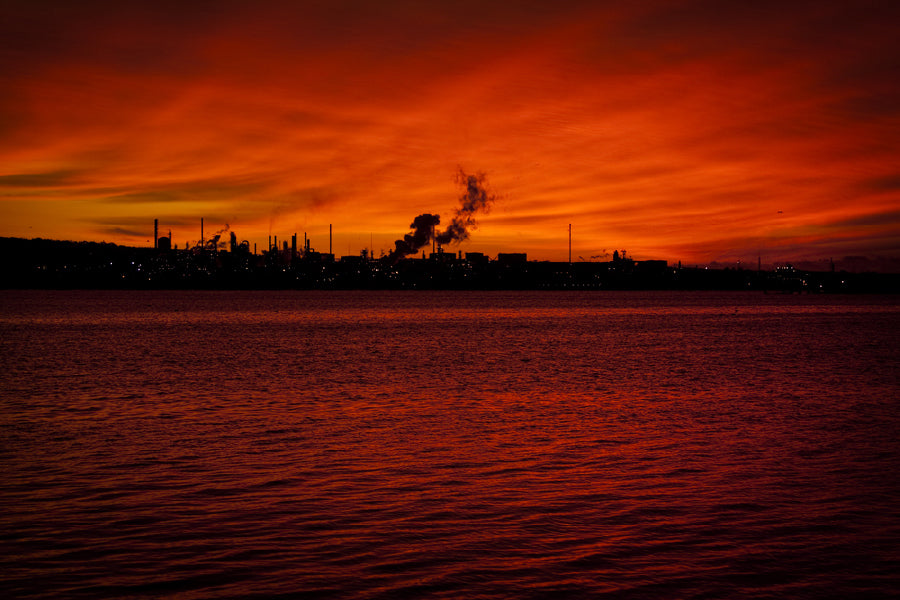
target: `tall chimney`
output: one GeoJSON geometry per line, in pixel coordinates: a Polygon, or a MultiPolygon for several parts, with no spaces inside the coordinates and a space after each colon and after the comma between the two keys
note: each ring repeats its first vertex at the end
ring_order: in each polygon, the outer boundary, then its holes
{"type": "Polygon", "coordinates": [[[333,254],[332,244],[333,240],[332,229],[332,224],[329,224],[329,254],[333,254]]]}
{"type": "Polygon", "coordinates": [[[204,234],[204,230],[203,229],[204,225],[203,218],[201,218],[201,234],[200,238],[201,246],[205,246],[204,234]]]}
{"type": "Polygon", "coordinates": [[[158,219],[154,219],[154,249],[158,249],[158,219]]]}

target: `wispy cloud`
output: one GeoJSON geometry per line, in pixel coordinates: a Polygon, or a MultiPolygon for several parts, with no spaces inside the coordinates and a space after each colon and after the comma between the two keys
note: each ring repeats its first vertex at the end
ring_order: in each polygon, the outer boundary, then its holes
{"type": "Polygon", "coordinates": [[[116,241],[140,243],[144,224],[160,217],[185,225],[205,217],[229,222],[242,238],[262,239],[271,232],[322,231],[330,222],[349,241],[377,237],[384,248],[405,231],[411,214],[452,212],[456,203],[455,170],[484,171],[501,198],[467,245],[490,252],[524,250],[536,258],[562,258],[567,250],[558,233],[574,220],[582,253],[613,246],[669,260],[736,259],[755,247],[779,245],[785,252],[826,252],[829,244],[853,254],[890,251],[894,222],[900,195],[897,175],[900,104],[895,27],[900,9],[889,3],[650,2],[623,4],[570,1],[506,5],[470,2],[196,3],[114,3],[97,0],[45,11],[36,3],[8,3],[0,10],[1,64],[8,92],[0,97],[2,234],[73,238],[103,233],[116,241]]]}

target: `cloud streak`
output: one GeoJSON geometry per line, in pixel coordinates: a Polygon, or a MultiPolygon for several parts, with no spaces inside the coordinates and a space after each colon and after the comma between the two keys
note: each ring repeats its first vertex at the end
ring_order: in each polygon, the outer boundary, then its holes
{"type": "Polygon", "coordinates": [[[793,252],[825,252],[833,241],[854,254],[900,252],[898,232],[869,225],[895,214],[900,201],[897,177],[900,102],[895,31],[900,9],[888,3],[645,2],[627,5],[589,2],[525,3],[517,7],[467,5],[479,18],[460,23],[458,3],[343,2],[329,3],[110,3],[96,0],[78,5],[11,2],[0,9],[1,63],[9,92],[0,97],[0,128],[6,140],[0,152],[0,235],[91,239],[98,234],[118,243],[145,243],[133,221],[221,219],[246,239],[261,241],[271,232],[286,236],[300,229],[319,235],[333,223],[340,244],[393,247],[398,223],[443,207],[458,165],[475,165],[488,174],[501,197],[466,246],[486,252],[527,251],[532,258],[564,259],[567,223],[577,223],[574,253],[589,256],[606,247],[627,248],[633,255],[671,260],[750,259],[753,247],[781,245],[793,252]]]}

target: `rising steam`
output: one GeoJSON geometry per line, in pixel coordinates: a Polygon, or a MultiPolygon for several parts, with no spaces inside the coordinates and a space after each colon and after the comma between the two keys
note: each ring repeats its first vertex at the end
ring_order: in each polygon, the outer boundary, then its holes
{"type": "Polygon", "coordinates": [[[478,227],[474,216],[479,213],[487,213],[495,199],[494,195],[489,193],[486,188],[486,176],[483,172],[468,176],[460,167],[456,177],[457,183],[466,189],[459,199],[460,203],[449,225],[442,231],[437,231],[436,227],[441,223],[439,215],[425,213],[416,217],[410,226],[411,232],[395,242],[394,258],[398,259],[414,253],[434,240],[439,244],[458,243],[468,239],[471,231],[478,227]]]}
{"type": "MultiPolygon", "coordinates": [[[[226,241],[221,240],[222,236],[230,231],[230,226],[226,223],[223,229],[218,230],[205,239],[204,244],[207,250],[221,250],[226,248],[226,241]]],[[[198,241],[198,247],[200,244],[198,241]]]]}

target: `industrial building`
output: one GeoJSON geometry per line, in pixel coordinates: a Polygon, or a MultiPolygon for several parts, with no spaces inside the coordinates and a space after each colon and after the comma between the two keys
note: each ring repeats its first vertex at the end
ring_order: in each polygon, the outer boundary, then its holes
{"type": "Polygon", "coordinates": [[[714,289],[756,289],[798,292],[823,291],[900,291],[898,276],[868,277],[835,272],[823,273],[801,272],[788,266],[768,273],[758,269],[718,269],[670,267],[664,260],[636,260],[616,250],[609,261],[529,261],[526,253],[499,253],[494,260],[480,252],[449,252],[433,242],[433,233],[426,240],[433,250],[429,255],[391,253],[375,258],[367,248],[358,254],[336,258],[332,250],[333,233],[329,226],[329,252],[317,251],[305,233],[301,244],[296,232],[280,244],[277,236],[271,236],[262,252],[226,228],[207,237],[201,220],[199,241],[179,249],[171,234],[159,236],[159,220],[154,220],[153,247],[139,248],[102,243],[0,238],[6,259],[0,272],[0,287],[85,287],[271,289],[714,289]]]}

